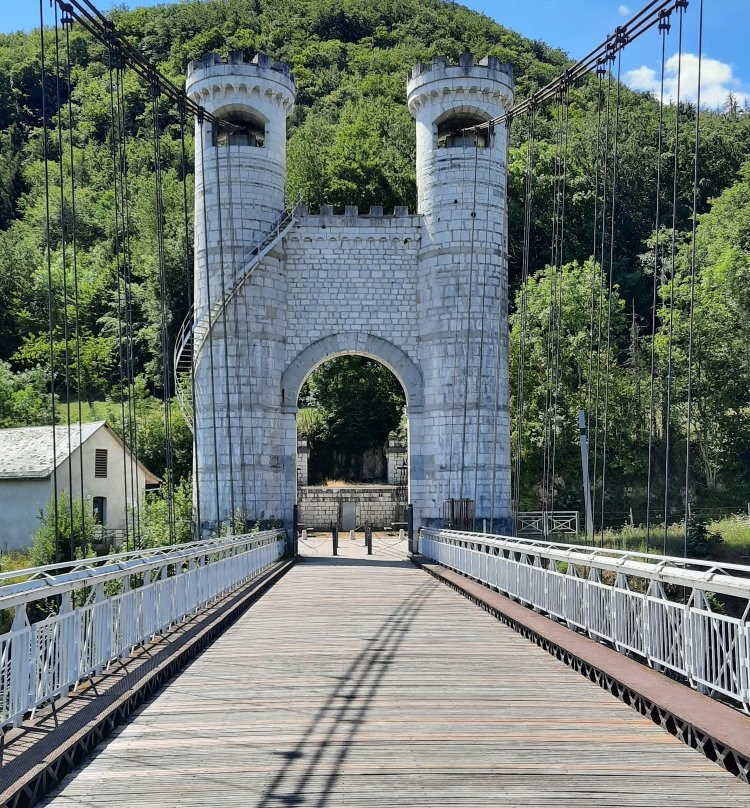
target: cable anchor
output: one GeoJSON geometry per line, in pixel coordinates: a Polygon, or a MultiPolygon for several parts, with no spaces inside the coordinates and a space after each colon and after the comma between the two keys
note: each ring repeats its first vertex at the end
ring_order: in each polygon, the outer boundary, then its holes
{"type": "Polygon", "coordinates": [[[74,21],[74,19],[72,15],[74,10],[71,4],[63,2],[59,2],[59,6],[62,13],[61,20],[62,29],[71,28],[74,21]]]}

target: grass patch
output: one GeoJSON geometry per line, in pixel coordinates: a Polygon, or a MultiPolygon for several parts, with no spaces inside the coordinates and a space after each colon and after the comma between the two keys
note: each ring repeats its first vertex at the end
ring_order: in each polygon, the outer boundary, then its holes
{"type": "Polygon", "coordinates": [[[0,556],[0,573],[11,572],[32,567],[33,564],[30,553],[15,551],[6,555],[0,556]]]}
{"type": "MultiPolygon", "coordinates": [[[[718,534],[722,540],[709,556],[710,560],[744,564],[750,564],[750,522],[746,515],[734,515],[709,522],[706,528],[712,533],[718,534]]],[[[664,554],[665,546],[664,525],[652,525],[648,548],[646,529],[641,525],[631,526],[627,525],[618,530],[608,529],[604,531],[604,546],[610,549],[657,554],[664,554]]],[[[684,553],[684,527],[682,523],[668,525],[666,539],[666,555],[682,557],[684,553]]],[[[585,536],[565,537],[570,543],[587,544],[585,536]]],[[[596,536],[596,544],[600,542],[600,537],[596,536]]]]}

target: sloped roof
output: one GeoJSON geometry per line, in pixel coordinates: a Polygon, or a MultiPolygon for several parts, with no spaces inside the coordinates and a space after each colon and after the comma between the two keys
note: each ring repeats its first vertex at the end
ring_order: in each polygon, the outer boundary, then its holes
{"type": "Polygon", "coordinates": [[[55,457],[58,465],[65,460],[71,452],[79,447],[79,437],[84,442],[106,422],[103,421],[81,424],[80,433],[78,423],[70,426],[70,453],[68,439],[68,425],[58,426],[54,429],[55,445],[53,452],[53,429],[49,426],[0,429],[0,478],[45,478],[53,472],[55,457]]]}
{"type": "MultiPolygon", "coordinates": [[[[10,428],[0,429],[0,479],[42,479],[51,475],[56,462],[58,466],[68,458],[69,454],[76,450],[81,442],[85,443],[90,437],[102,427],[106,427],[115,440],[121,443],[117,435],[107,425],[105,420],[80,424],[72,424],[70,428],[70,445],[68,441],[68,425],[56,426],[54,432],[55,439],[53,448],[53,430],[51,426],[10,428]]],[[[159,482],[158,478],[146,470],[150,479],[146,482],[159,482]]]]}

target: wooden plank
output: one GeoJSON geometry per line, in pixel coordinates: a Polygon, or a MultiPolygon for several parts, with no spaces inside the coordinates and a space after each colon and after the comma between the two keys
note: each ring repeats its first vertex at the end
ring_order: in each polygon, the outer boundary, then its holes
{"type": "Polygon", "coordinates": [[[460,574],[416,557],[415,562],[429,571],[436,577],[461,590],[471,597],[492,609],[498,616],[530,631],[542,640],[569,653],[644,698],[650,703],[695,729],[701,735],[708,736],[721,746],[734,751],[744,760],[750,760],[750,716],[693,689],[601,643],[595,641],[460,574]]]}
{"type": "Polygon", "coordinates": [[[330,546],[316,542],[315,555],[298,564],[248,612],[112,738],[82,770],[67,778],[45,805],[56,806],[279,806],[548,806],[750,806],[750,790],[739,781],[452,590],[398,557],[403,548],[376,542],[377,555],[367,558],[362,545],[341,539],[341,557],[329,558],[330,546]]]}

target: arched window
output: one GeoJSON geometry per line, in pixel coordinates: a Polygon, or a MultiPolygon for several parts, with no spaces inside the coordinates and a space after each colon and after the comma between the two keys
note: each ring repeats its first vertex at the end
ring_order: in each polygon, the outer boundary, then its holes
{"type": "Polygon", "coordinates": [[[485,119],[475,114],[467,113],[454,113],[437,124],[437,148],[472,147],[477,146],[484,149],[488,144],[489,132],[485,129],[474,132],[465,130],[485,122],[485,119]]]}
{"type": "Polygon", "coordinates": [[[214,146],[248,146],[261,148],[265,146],[265,123],[258,118],[253,116],[250,112],[232,112],[221,115],[222,120],[232,125],[231,127],[218,124],[214,126],[214,146]]]}

